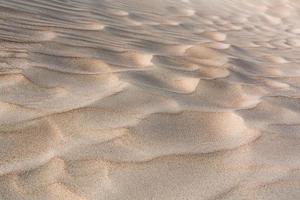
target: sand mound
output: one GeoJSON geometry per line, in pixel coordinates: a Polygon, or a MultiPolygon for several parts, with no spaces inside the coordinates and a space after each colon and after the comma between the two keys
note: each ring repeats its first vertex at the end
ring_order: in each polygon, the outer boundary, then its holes
{"type": "MultiPolygon", "coordinates": [[[[168,154],[199,153],[204,153],[217,151],[221,151],[227,149],[233,149],[254,140],[259,134],[252,130],[248,130],[244,123],[242,118],[233,113],[222,113],[186,112],[181,112],[183,113],[170,115],[168,114],[154,114],[141,121],[137,126],[133,128],[130,134],[133,138],[132,140],[140,145],[139,149],[141,148],[149,154],[153,154],[157,156],[168,154]],[[157,148],[161,146],[162,148],[157,148]]],[[[131,148],[135,143],[127,145],[131,148]]]]}

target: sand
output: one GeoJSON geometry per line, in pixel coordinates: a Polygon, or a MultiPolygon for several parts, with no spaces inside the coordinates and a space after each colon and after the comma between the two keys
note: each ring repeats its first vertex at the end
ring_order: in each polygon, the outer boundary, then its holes
{"type": "Polygon", "coordinates": [[[300,4],[298,0],[97,0],[0,0],[0,200],[295,200],[300,199],[300,4]]]}

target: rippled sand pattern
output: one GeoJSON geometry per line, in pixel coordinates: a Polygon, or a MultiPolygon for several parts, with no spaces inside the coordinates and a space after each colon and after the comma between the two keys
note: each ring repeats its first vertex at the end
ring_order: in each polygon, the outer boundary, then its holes
{"type": "Polygon", "coordinates": [[[0,200],[296,200],[300,199],[300,5],[299,0],[105,0],[0,0],[0,200]]]}

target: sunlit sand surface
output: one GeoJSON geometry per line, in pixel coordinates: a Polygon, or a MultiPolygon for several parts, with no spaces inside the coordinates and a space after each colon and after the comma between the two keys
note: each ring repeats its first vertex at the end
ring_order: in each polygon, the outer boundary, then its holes
{"type": "Polygon", "coordinates": [[[295,0],[103,0],[0,0],[0,200],[296,200],[300,198],[300,2],[295,0]]]}

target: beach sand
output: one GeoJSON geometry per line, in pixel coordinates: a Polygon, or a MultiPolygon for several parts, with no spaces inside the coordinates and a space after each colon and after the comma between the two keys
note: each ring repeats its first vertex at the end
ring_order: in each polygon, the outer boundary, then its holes
{"type": "Polygon", "coordinates": [[[0,0],[0,200],[296,200],[300,198],[300,2],[296,0],[113,0],[0,0]]]}

